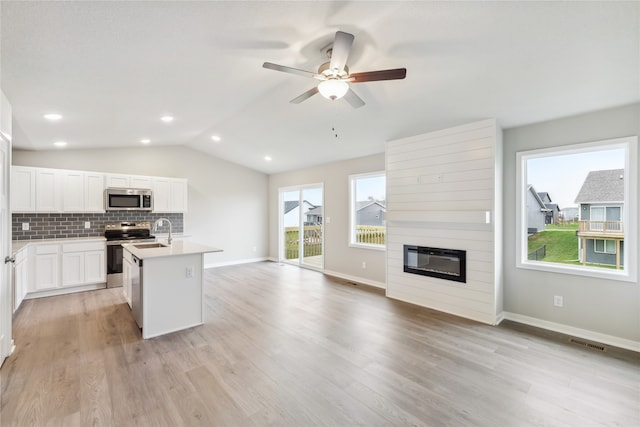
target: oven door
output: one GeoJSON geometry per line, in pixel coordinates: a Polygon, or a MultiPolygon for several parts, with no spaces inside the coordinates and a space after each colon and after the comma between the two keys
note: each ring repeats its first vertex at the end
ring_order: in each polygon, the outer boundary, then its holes
{"type": "Polygon", "coordinates": [[[123,286],[123,279],[122,275],[123,271],[123,248],[121,243],[113,243],[107,242],[107,287],[110,288],[123,286]]]}

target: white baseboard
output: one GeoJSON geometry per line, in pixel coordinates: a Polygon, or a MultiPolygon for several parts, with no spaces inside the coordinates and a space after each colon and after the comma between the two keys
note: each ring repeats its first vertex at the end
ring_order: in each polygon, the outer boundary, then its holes
{"type": "Polygon", "coordinates": [[[351,282],[358,283],[382,289],[386,289],[386,283],[382,282],[375,281],[355,276],[348,275],[341,273],[333,271],[327,270],[322,271],[324,274],[346,280],[351,282]]]}
{"type": "Polygon", "coordinates": [[[514,313],[504,312],[504,319],[565,334],[568,335],[593,341],[633,351],[640,352],[640,342],[630,340],[610,335],[583,329],[548,321],[514,313]]]}
{"type": "Polygon", "coordinates": [[[266,257],[261,257],[257,258],[246,259],[227,261],[223,262],[206,264],[204,265],[204,269],[214,268],[226,266],[237,265],[251,263],[260,262],[270,260],[270,258],[266,257]]]}

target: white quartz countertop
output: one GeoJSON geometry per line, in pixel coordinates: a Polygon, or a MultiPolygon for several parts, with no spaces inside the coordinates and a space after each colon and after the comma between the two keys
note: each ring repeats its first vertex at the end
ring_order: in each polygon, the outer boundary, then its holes
{"type": "MultiPolygon", "coordinates": [[[[122,247],[133,255],[140,259],[146,259],[166,257],[175,256],[216,252],[222,252],[222,249],[212,247],[188,241],[180,240],[174,240],[170,246],[158,248],[137,248],[135,243],[126,244],[122,247]]],[[[160,243],[166,244],[167,241],[159,240],[160,243]]]]}

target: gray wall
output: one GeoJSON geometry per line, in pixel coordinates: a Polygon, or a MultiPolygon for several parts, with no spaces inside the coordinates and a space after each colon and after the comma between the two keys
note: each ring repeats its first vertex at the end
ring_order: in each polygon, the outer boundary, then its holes
{"type": "Polygon", "coordinates": [[[349,247],[349,185],[348,176],[354,174],[383,171],[385,167],[384,154],[370,156],[334,163],[308,169],[271,175],[269,179],[269,227],[270,239],[269,254],[276,260],[278,256],[278,189],[282,187],[319,183],[324,183],[325,263],[325,271],[329,274],[333,273],[362,279],[366,283],[383,285],[385,281],[385,251],[349,247]],[[366,269],[362,269],[362,262],[366,262],[366,269]],[[326,222],[330,217],[330,223],[326,222]]]}
{"type": "Polygon", "coordinates": [[[266,210],[268,206],[268,175],[198,152],[186,147],[147,147],[123,149],[28,151],[13,150],[13,164],[17,165],[144,175],[188,178],[188,212],[184,214],[184,232],[192,236],[193,241],[221,248],[225,252],[205,255],[205,264],[224,263],[266,257],[268,253],[268,232],[266,215],[255,215],[266,210]]]}
{"type": "MultiPolygon", "coordinates": [[[[508,312],[635,341],[640,341],[640,287],[637,281],[634,283],[539,271],[519,269],[515,267],[516,239],[516,153],[520,151],[610,139],[640,134],[640,103],[627,106],[506,130],[504,134],[504,179],[503,183],[504,199],[504,310],[508,312]],[[553,306],[553,295],[564,295],[564,308],[558,308],[553,306]]],[[[640,263],[640,259],[635,259],[635,264],[640,263]]]]}

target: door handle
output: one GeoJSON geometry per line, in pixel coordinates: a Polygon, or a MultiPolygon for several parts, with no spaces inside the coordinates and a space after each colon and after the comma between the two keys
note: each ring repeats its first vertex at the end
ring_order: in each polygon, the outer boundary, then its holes
{"type": "Polygon", "coordinates": [[[15,263],[15,258],[13,257],[6,256],[4,260],[5,265],[6,264],[10,262],[13,263],[15,263]]]}

